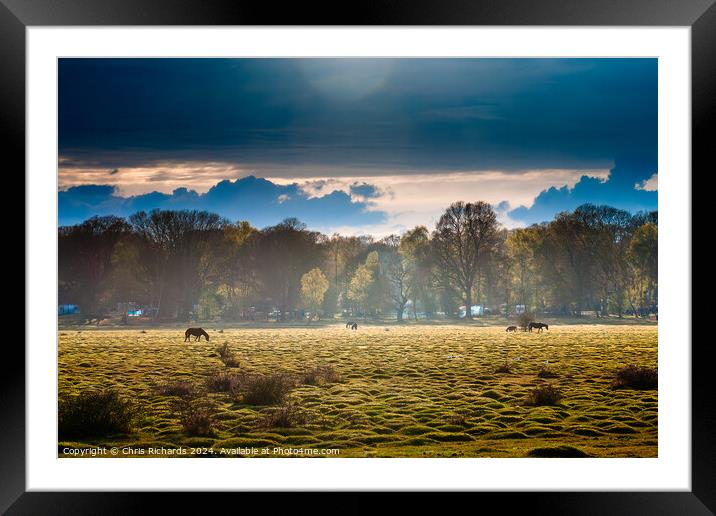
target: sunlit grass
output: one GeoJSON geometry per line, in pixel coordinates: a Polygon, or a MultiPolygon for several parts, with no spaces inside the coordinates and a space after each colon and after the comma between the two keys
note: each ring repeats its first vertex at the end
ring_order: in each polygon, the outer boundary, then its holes
{"type": "Polygon", "coordinates": [[[318,328],[224,329],[223,334],[208,327],[212,342],[183,342],[183,329],[61,331],[59,338],[59,392],[64,398],[87,390],[113,389],[140,405],[142,417],[129,435],[101,437],[73,444],[123,444],[135,446],[292,446],[340,449],[340,456],[415,456],[516,457],[543,456],[553,447],[571,447],[590,456],[652,457],[657,455],[657,390],[613,389],[616,371],[629,364],[657,367],[657,330],[655,326],[552,325],[543,333],[506,333],[503,327],[428,326],[364,326],[355,332],[338,325],[318,328]],[[175,407],[178,399],[188,395],[211,404],[212,432],[200,437],[187,435],[175,407]],[[286,396],[273,405],[247,404],[242,394],[251,381],[279,374],[291,384],[286,396]],[[535,388],[547,382],[563,395],[555,405],[529,406],[526,401],[535,388]],[[290,404],[293,417],[289,426],[281,428],[278,407],[290,404]],[[223,345],[240,366],[228,367],[216,349],[223,345]],[[233,378],[231,388],[211,387],[218,379],[233,378]],[[546,369],[555,373],[545,378],[539,374],[546,369]]]}

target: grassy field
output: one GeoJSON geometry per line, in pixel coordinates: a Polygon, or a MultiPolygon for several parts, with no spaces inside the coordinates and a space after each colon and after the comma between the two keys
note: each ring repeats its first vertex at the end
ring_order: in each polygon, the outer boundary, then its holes
{"type": "Polygon", "coordinates": [[[222,456],[220,450],[242,452],[244,447],[338,449],[340,457],[515,457],[536,456],[655,457],[657,453],[657,390],[613,389],[615,370],[630,364],[652,367],[657,365],[657,325],[552,325],[545,333],[506,333],[503,327],[442,325],[362,326],[355,332],[334,324],[315,327],[218,329],[206,324],[212,341],[184,342],[183,328],[139,329],[64,329],[59,332],[59,393],[62,400],[85,391],[115,389],[138,409],[131,433],[78,438],[59,442],[60,456],[64,447],[113,446],[180,448],[204,448],[204,456],[222,456]],[[241,382],[277,374],[290,385],[285,400],[267,405],[247,404],[241,382]],[[187,405],[200,405],[211,420],[211,429],[192,436],[182,425],[187,405]],[[563,396],[556,405],[534,406],[527,404],[531,390],[543,384],[552,384],[563,396]],[[222,372],[235,375],[230,392],[213,392],[208,380],[222,372]],[[225,344],[235,362],[228,368],[216,348],[225,344]],[[171,385],[179,385],[192,393],[172,392],[171,385]],[[185,409],[177,408],[183,394],[185,409]]]}

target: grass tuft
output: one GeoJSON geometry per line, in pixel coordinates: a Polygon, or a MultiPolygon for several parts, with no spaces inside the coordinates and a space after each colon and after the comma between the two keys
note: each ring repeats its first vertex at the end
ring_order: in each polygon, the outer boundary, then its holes
{"type": "Polygon", "coordinates": [[[573,447],[564,445],[564,446],[537,448],[530,450],[527,455],[528,457],[551,458],[578,458],[589,457],[589,455],[583,451],[573,447]]]}

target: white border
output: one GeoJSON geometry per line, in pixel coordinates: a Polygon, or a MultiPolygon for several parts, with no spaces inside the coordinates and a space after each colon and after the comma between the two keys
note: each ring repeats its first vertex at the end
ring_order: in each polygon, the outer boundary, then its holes
{"type": "Polygon", "coordinates": [[[690,29],[685,27],[661,28],[503,28],[493,27],[451,28],[167,28],[62,28],[32,27],[27,30],[27,269],[27,490],[191,490],[324,489],[559,490],[690,490],[691,427],[690,422],[690,248],[690,29]],[[56,293],[57,141],[56,59],[61,56],[177,56],[328,56],[603,57],[659,57],[659,149],[660,273],[659,370],[663,385],[659,392],[659,457],[654,459],[276,459],[229,460],[93,459],[56,459],[56,293]]]}

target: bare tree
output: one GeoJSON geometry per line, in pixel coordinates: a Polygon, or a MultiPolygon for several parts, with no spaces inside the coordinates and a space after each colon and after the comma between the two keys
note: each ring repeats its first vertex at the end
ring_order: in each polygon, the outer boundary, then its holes
{"type": "Polygon", "coordinates": [[[440,218],[433,236],[437,257],[449,280],[455,284],[461,292],[466,306],[466,318],[472,318],[471,310],[473,297],[473,289],[483,255],[491,244],[497,233],[498,225],[495,213],[490,204],[479,201],[475,203],[456,202],[452,204],[440,218]]]}

